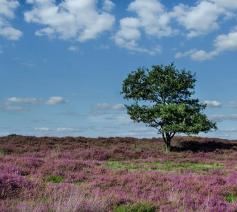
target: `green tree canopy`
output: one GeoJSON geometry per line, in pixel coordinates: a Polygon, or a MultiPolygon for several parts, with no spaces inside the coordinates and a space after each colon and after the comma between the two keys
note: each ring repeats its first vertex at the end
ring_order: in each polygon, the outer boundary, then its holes
{"type": "Polygon", "coordinates": [[[166,145],[166,150],[169,151],[171,147],[171,139],[178,133],[193,134],[197,134],[200,132],[207,132],[212,129],[216,129],[216,124],[210,121],[202,112],[206,107],[206,105],[201,103],[198,99],[193,98],[195,85],[196,81],[195,77],[191,72],[184,69],[180,70],[176,68],[174,64],[171,64],[166,66],[160,65],[153,66],[151,69],[140,68],[129,74],[127,78],[123,81],[122,92],[125,99],[133,101],[131,105],[126,105],[127,111],[133,121],[138,122],[142,122],[151,127],[158,129],[158,131],[162,136],[166,145]]]}

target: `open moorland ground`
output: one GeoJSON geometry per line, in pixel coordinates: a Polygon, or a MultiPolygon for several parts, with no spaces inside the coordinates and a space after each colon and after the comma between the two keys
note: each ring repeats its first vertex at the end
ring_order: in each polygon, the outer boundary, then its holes
{"type": "Polygon", "coordinates": [[[180,137],[175,139],[173,151],[167,154],[163,150],[163,142],[159,139],[110,138],[101,138],[95,139],[79,137],[75,138],[67,137],[63,138],[45,137],[40,138],[17,136],[0,137],[0,211],[42,212],[46,211],[59,212],[69,212],[84,211],[88,212],[107,211],[123,212],[138,211],[200,211],[237,211],[237,142],[218,139],[213,139],[189,137],[180,137]]]}

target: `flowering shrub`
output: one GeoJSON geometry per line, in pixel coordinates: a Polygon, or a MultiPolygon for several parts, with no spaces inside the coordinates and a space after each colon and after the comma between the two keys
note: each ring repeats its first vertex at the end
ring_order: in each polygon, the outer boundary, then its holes
{"type": "Polygon", "coordinates": [[[204,212],[215,211],[237,212],[237,142],[218,140],[214,141],[202,138],[177,138],[173,152],[166,154],[162,148],[162,142],[158,139],[145,139],[139,140],[132,138],[100,138],[96,139],[82,138],[43,138],[16,136],[0,137],[0,150],[4,150],[4,154],[0,154],[0,211],[38,212],[53,211],[59,212],[96,211],[152,211],[157,210],[166,212],[173,211],[200,211],[204,212]]]}
{"type": "Polygon", "coordinates": [[[32,187],[30,182],[25,179],[21,176],[15,174],[5,173],[0,173],[0,199],[10,198],[13,197],[17,197],[22,190],[26,188],[30,189],[32,187]]]}

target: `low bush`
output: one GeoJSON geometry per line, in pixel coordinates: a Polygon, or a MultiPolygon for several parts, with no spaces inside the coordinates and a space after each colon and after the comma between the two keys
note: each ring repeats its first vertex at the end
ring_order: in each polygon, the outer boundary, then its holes
{"type": "Polygon", "coordinates": [[[233,203],[237,201],[237,194],[229,193],[226,197],[226,201],[230,203],[233,203]]]}
{"type": "Polygon", "coordinates": [[[14,197],[14,198],[18,197],[18,196],[22,190],[27,188],[31,188],[31,183],[21,176],[14,174],[6,174],[2,173],[4,174],[0,174],[0,199],[10,198],[14,197]]]}
{"type": "Polygon", "coordinates": [[[48,176],[46,179],[47,182],[56,183],[62,183],[64,180],[65,179],[61,176],[51,175],[53,176],[48,176]]]}

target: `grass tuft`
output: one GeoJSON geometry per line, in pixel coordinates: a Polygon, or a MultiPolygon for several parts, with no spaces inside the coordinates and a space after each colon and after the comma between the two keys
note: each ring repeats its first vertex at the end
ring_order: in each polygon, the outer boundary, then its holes
{"type": "Polygon", "coordinates": [[[229,193],[226,197],[226,201],[230,203],[233,203],[237,201],[237,195],[232,193],[229,193]]]}
{"type": "Polygon", "coordinates": [[[64,179],[62,176],[51,175],[53,176],[48,176],[46,179],[47,182],[56,183],[62,183],[64,179]]]}
{"type": "Polygon", "coordinates": [[[152,205],[148,203],[135,203],[137,204],[121,205],[119,206],[114,209],[114,212],[155,212],[156,210],[155,206],[152,205]]]}

